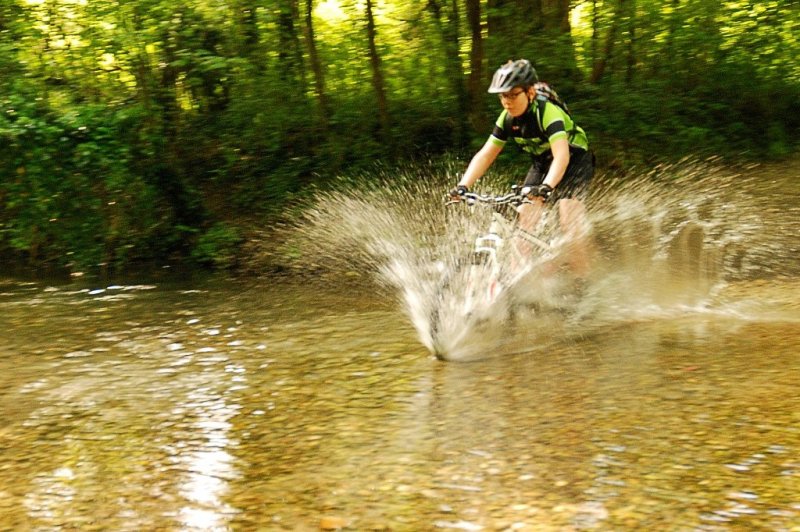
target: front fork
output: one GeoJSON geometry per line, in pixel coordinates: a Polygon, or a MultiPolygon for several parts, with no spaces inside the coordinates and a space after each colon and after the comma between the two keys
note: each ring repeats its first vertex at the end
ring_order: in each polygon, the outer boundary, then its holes
{"type": "Polygon", "coordinates": [[[476,238],[474,247],[471,257],[471,263],[470,268],[472,273],[470,281],[471,290],[478,293],[473,293],[471,297],[484,297],[488,303],[494,302],[502,290],[502,286],[499,282],[500,274],[500,263],[498,259],[498,254],[504,243],[503,238],[499,236],[500,222],[494,217],[499,215],[494,213],[488,234],[476,238]],[[486,294],[480,294],[480,286],[485,286],[486,294]]]}

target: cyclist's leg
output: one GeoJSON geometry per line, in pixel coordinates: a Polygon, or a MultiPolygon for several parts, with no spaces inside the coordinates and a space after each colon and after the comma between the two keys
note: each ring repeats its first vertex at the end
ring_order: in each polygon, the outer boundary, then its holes
{"type": "Polygon", "coordinates": [[[583,201],[577,198],[566,198],[559,201],[559,221],[565,240],[565,258],[571,272],[578,278],[585,278],[589,275],[591,267],[591,242],[588,219],[583,201]]]}
{"type": "Polygon", "coordinates": [[[590,227],[583,198],[587,195],[589,185],[594,173],[594,158],[592,153],[581,150],[573,153],[562,183],[564,187],[560,192],[558,203],[559,219],[561,230],[567,242],[566,259],[573,274],[581,279],[588,276],[591,265],[591,248],[590,227]]]}
{"type": "MultiPolygon", "coordinates": [[[[518,216],[518,229],[528,233],[533,234],[542,216],[544,208],[542,200],[531,203],[524,203],[517,208],[518,216]]],[[[529,170],[524,181],[523,186],[534,186],[540,184],[543,180],[546,174],[547,166],[540,161],[534,161],[529,170]]],[[[524,257],[528,257],[532,250],[531,244],[518,235],[515,239],[517,248],[520,254],[524,257]]]]}
{"type": "Polygon", "coordinates": [[[577,198],[583,200],[588,194],[589,187],[594,174],[594,168],[595,166],[593,153],[580,149],[572,148],[570,151],[570,160],[564,175],[560,183],[553,192],[554,199],[557,200],[564,198],[577,198]]]}

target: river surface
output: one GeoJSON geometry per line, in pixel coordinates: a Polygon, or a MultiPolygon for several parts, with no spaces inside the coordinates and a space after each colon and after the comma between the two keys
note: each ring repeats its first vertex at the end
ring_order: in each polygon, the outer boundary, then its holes
{"type": "Polygon", "coordinates": [[[586,206],[598,257],[585,289],[567,315],[547,306],[557,292],[489,328],[468,326],[439,308],[439,323],[451,318],[454,338],[442,362],[430,352],[431,309],[443,300],[432,264],[456,264],[484,223],[473,211],[443,209],[440,196],[453,179],[450,171],[393,173],[377,188],[373,181],[321,195],[285,252],[304,264],[307,276],[245,281],[223,278],[101,283],[80,278],[68,284],[0,279],[0,530],[398,530],[674,530],[679,531],[800,530],[800,208],[799,166],[733,172],[707,165],[680,164],[622,178],[608,174],[586,206]]]}
{"type": "Polygon", "coordinates": [[[798,282],[787,279],[745,283],[735,288],[739,314],[699,313],[623,321],[593,328],[590,333],[530,339],[525,352],[499,356],[490,350],[475,362],[441,362],[428,353],[397,300],[335,283],[253,283],[220,279],[118,285],[79,283],[64,285],[6,280],[0,283],[0,416],[0,530],[426,530],[799,530],[800,526],[800,318],[798,282]]]}

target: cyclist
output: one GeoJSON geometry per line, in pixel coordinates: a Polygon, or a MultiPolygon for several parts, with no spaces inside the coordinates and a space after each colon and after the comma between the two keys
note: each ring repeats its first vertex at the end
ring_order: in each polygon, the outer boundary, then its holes
{"type": "MultiPolygon", "coordinates": [[[[537,91],[538,78],[535,70],[528,60],[520,59],[503,64],[494,74],[488,92],[498,94],[504,109],[496,121],[493,131],[484,145],[472,158],[463,176],[450,194],[455,199],[466,193],[489,168],[503,149],[508,140],[513,140],[532,157],[532,164],[524,181],[522,191],[532,201],[519,207],[519,224],[521,229],[532,232],[542,215],[544,202],[557,201],[560,227],[571,247],[568,251],[567,260],[575,277],[585,278],[589,268],[588,245],[588,224],[583,201],[594,173],[594,157],[590,149],[585,131],[576,124],[568,112],[537,91]]],[[[528,250],[521,244],[521,251],[528,250]]]]}

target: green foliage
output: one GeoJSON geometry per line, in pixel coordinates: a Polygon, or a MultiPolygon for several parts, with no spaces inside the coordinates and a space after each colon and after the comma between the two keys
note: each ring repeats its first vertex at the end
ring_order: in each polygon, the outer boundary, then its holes
{"type": "Polygon", "coordinates": [[[134,259],[150,259],[164,251],[156,248],[161,231],[156,193],[141,177],[130,172],[131,147],[121,141],[116,114],[98,106],[76,107],[71,113],[59,115],[43,110],[29,100],[12,97],[4,102],[4,114],[0,119],[1,161],[0,197],[4,198],[4,208],[1,215],[0,246],[23,255],[33,264],[48,264],[54,267],[71,269],[124,264],[134,259]]]}
{"type": "MultiPolygon", "coordinates": [[[[609,142],[624,143],[631,150],[653,157],[679,157],[683,154],[737,156],[748,154],[752,157],[785,155],[798,146],[792,145],[800,124],[796,117],[800,86],[787,80],[769,80],[758,76],[748,64],[723,63],[708,69],[708,76],[720,85],[699,84],[682,77],[653,78],[630,83],[614,78],[605,80],[598,86],[582,90],[574,107],[577,115],[582,118],[596,145],[607,147],[609,142]]],[[[620,149],[620,144],[613,144],[609,149],[616,152],[620,149]]]]}
{"type": "Polygon", "coordinates": [[[219,269],[227,269],[232,267],[236,264],[239,247],[242,242],[242,238],[236,228],[224,223],[217,223],[200,236],[190,255],[197,263],[219,269]]]}
{"type": "Polygon", "coordinates": [[[796,151],[800,130],[800,7],[790,0],[770,0],[758,3],[662,0],[577,2],[478,2],[485,25],[480,49],[475,48],[464,2],[389,0],[375,1],[377,66],[369,58],[364,4],[350,0],[317,2],[308,28],[304,2],[142,0],[134,3],[12,0],[0,8],[0,255],[36,267],[120,271],[136,263],[191,259],[211,267],[229,268],[241,241],[236,226],[282,215],[290,199],[345,172],[357,172],[394,162],[474,148],[484,141],[500,108],[496,99],[483,91],[493,68],[508,57],[528,56],[567,101],[604,162],[703,155],[781,157],[796,151]],[[468,84],[473,58],[483,65],[478,85],[468,84]],[[377,72],[385,79],[385,109],[373,82],[377,72]],[[563,17],[565,7],[580,16],[563,17]]]}

